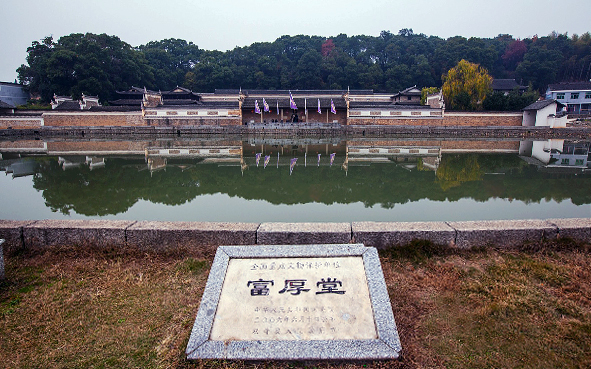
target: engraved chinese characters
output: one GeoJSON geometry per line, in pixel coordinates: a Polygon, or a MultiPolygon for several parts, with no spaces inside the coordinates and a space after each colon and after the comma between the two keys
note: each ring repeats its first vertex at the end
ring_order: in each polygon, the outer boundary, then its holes
{"type": "Polygon", "coordinates": [[[351,256],[349,257],[303,258],[245,259],[231,259],[228,265],[220,299],[210,335],[210,340],[295,340],[356,339],[376,339],[376,331],[362,257],[351,256]]]}
{"type": "MultiPolygon", "coordinates": [[[[285,287],[277,293],[282,293],[291,292],[292,295],[298,295],[302,292],[307,292],[311,290],[304,287],[307,280],[303,279],[288,279],[284,281],[285,283],[285,287]]],[[[331,280],[331,278],[326,279],[322,278],[321,281],[317,282],[316,286],[322,286],[321,290],[316,292],[316,294],[330,293],[343,294],[346,292],[338,289],[343,283],[335,278],[331,280]]],[[[251,296],[267,296],[269,293],[268,285],[274,285],[274,281],[264,281],[260,279],[257,281],[248,281],[247,286],[252,286],[251,293],[250,291],[251,296]]]]}

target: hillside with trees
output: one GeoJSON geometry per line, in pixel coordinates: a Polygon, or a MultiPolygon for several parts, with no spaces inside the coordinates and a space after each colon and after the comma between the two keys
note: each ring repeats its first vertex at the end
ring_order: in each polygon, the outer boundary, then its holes
{"type": "MultiPolygon", "coordinates": [[[[414,33],[412,29],[402,29],[396,34],[383,30],[379,36],[349,36],[342,34],[328,38],[316,36],[283,36],[272,42],[261,42],[227,51],[203,50],[193,43],[178,39],[155,41],[134,48],[114,35],[73,34],[54,40],[50,37],[32,43],[28,50],[27,63],[17,69],[20,82],[47,102],[54,93],[78,97],[82,94],[98,95],[104,103],[113,98],[115,90],[125,90],[135,85],[155,90],[169,90],[178,85],[200,92],[211,92],[215,89],[234,88],[255,89],[372,89],[377,92],[395,92],[414,85],[418,87],[441,87],[448,72],[462,60],[478,65],[494,78],[515,78],[521,85],[530,85],[534,91],[544,92],[548,84],[563,81],[588,81],[591,77],[591,36],[588,32],[580,36],[553,33],[547,36],[515,40],[511,35],[502,35],[492,38],[466,38],[458,36],[446,39],[414,33]]],[[[494,106],[507,106],[498,98],[494,106]]]]}

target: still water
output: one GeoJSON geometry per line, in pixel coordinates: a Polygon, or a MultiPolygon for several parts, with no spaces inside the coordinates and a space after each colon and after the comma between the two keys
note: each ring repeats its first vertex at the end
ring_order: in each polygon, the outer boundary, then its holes
{"type": "Polygon", "coordinates": [[[272,221],[293,222],[416,221],[591,217],[591,158],[588,142],[557,140],[533,141],[506,141],[426,139],[343,140],[338,138],[296,139],[259,137],[247,139],[180,139],[141,141],[110,140],[98,141],[30,141],[0,142],[0,169],[6,173],[0,176],[0,219],[116,219],[194,221],[264,222],[272,221]]]}

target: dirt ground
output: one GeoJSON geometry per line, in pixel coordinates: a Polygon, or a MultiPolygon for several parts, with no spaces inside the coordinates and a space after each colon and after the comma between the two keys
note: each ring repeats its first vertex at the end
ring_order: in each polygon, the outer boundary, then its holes
{"type": "Polygon", "coordinates": [[[589,246],[563,240],[538,246],[511,250],[496,249],[460,251],[421,242],[380,251],[380,257],[403,349],[400,360],[368,362],[251,362],[211,360],[187,362],[184,353],[214,255],[186,251],[175,254],[139,254],[132,250],[90,250],[65,246],[34,254],[23,253],[6,256],[6,278],[0,286],[0,367],[5,368],[272,368],[312,367],[325,368],[515,368],[591,368],[591,261],[589,246]]]}

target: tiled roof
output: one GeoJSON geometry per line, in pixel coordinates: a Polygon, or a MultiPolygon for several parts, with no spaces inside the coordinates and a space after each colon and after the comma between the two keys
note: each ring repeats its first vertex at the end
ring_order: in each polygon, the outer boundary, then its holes
{"type": "Polygon", "coordinates": [[[141,107],[142,106],[139,105],[135,106],[93,106],[88,109],[88,111],[93,112],[126,112],[141,111],[141,107]]]}
{"type": "Polygon", "coordinates": [[[15,107],[1,100],[0,101],[0,109],[14,109],[15,107]]]}
{"type": "Polygon", "coordinates": [[[525,89],[528,87],[526,86],[521,86],[514,80],[516,79],[493,79],[492,84],[492,88],[494,92],[494,90],[503,91],[510,91],[514,89],[515,87],[519,87],[521,89],[525,89]]]}
{"type": "Polygon", "coordinates": [[[109,104],[113,105],[122,106],[141,106],[142,98],[138,98],[140,99],[121,99],[110,101],[109,100],[109,104]]]}
{"type": "Polygon", "coordinates": [[[80,103],[77,101],[65,101],[61,103],[54,109],[57,110],[81,110],[80,107],[80,103]]]}
{"type": "Polygon", "coordinates": [[[569,90],[591,90],[591,82],[560,82],[562,83],[550,84],[547,88],[552,91],[569,90]]]}
{"type": "Polygon", "coordinates": [[[522,109],[522,110],[526,111],[527,110],[539,110],[548,106],[552,104],[553,103],[557,103],[558,107],[560,108],[564,107],[564,104],[552,99],[548,99],[546,100],[540,100],[533,103],[522,109]]]}
{"type": "Polygon", "coordinates": [[[198,105],[202,104],[199,101],[190,99],[169,99],[163,98],[163,103],[165,106],[168,105],[194,105],[198,104],[198,105]]]}
{"type": "Polygon", "coordinates": [[[376,108],[381,108],[401,110],[406,110],[427,109],[434,109],[427,105],[407,104],[403,104],[383,102],[378,102],[356,101],[351,101],[349,105],[351,109],[376,108]]]}
{"type": "Polygon", "coordinates": [[[410,87],[398,92],[399,93],[394,94],[393,97],[402,96],[421,96],[421,91],[417,89],[416,85],[411,87],[410,87]],[[410,91],[414,89],[416,89],[419,91],[410,91]]]}
{"type": "MultiPolygon", "coordinates": [[[[348,90],[268,90],[246,89],[242,89],[242,93],[246,95],[259,95],[282,96],[284,95],[289,96],[290,91],[292,92],[292,96],[301,95],[335,95],[340,96],[345,94],[348,92],[352,95],[362,95],[367,94],[371,95],[374,93],[373,90],[354,90],[346,91],[348,90]]],[[[216,89],[214,94],[237,94],[241,91],[237,89],[216,89]]]]}

